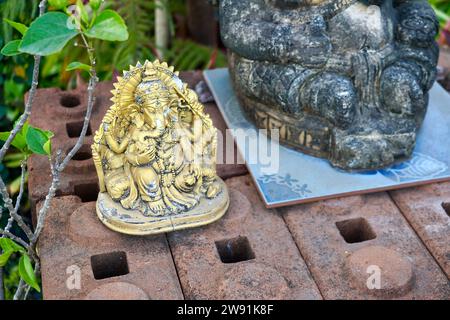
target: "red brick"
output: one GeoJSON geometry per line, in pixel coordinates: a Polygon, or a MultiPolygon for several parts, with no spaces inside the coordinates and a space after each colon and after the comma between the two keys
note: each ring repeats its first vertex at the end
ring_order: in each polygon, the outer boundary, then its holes
{"type": "Polygon", "coordinates": [[[300,251],[325,299],[372,299],[379,298],[420,299],[450,299],[450,289],[447,278],[401,214],[387,193],[379,193],[370,195],[349,197],[280,209],[300,251]],[[364,284],[371,274],[367,274],[365,280],[363,267],[371,264],[378,265],[381,269],[382,290],[369,290],[364,284]]]}
{"type": "Polygon", "coordinates": [[[42,283],[44,299],[184,299],[179,283],[177,275],[165,235],[142,237],[133,237],[120,234],[107,229],[97,218],[95,210],[95,202],[82,203],[76,196],[66,196],[53,199],[39,245],[39,253],[42,264],[42,283]],[[67,272],[69,266],[74,266],[80,270],[81,278],[81,289],[69,290],[66,283],[70,276],[67,272]],[[98,255],[110,254],[105,256],[98,255]]]}
{"type": "Polygon", "coordinates": [[[204,227],[168,234],[169,241],[185,297],[189,299],[321,299],[321,296],[292,238],[281,217],[273,210],[266,209],[257,194],[254,186],[249,176],[231,178],[226,181],[230,194],[230,208],[224,217],[216,223],[204,227]],[[217,241],[222,249],[222,255],[218,253],[217,241]]]}
{"type": "Polygon", "coordinates": [[[442,183],[395,191],[391,192],[392,198],[410,224],[414,229],[450,279],[450,183],[442,183]]]}

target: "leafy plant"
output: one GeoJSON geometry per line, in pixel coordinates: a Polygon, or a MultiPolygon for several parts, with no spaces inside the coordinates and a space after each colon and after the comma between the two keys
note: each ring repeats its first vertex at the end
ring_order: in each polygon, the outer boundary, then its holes
{"type": "MultiPolygon", "coordinates": [[[[17,268],[20,279],[14,298],[26,298],[31,288],[40,291],[37,276],[40,272],[40,263],[36,250],[36,246],[52,199],[56,194],[60,179],[60,173],[64,171],[68,163],[81,147],[89,125],[89,121],[94,103],[94,94],[97,81],[95,49],[92,41],[125,41],[128,37],[127,27],[118,13],[112,10],[102,8],[100,0],[91,0],[86,4],[80,0],[76,1],[75,7],[68,7],[70,1],[64,0],[47,0],[56,11],[45,13],[46,0],[42,0],[39,4],[39,16],[28,26],[10,19],[4,21],[10,26],[19,32],[21,38],[11,40],[4,45],[1,51],[4,56],[19,57],[25,54],[33,55],[34,63],[32,70],[31,85],[23,113],[15,123],[11,131],[0,132],[0,141],[4,141],[3,145],[0,150],[0,160],[7,159],[12,166],[19,164],[21,171],[18,187],[19,192],[14,206],[2,177],[0,177],[0,191],[5,209],[9,212],[9,218],[5,228],[0,227],[0,244],[1,248],[0,263],[0,268],[4,267],[13,255],[20,255],[19,263],[17,268]],[[88,101],[84,124],[79,137],[74,147],[64,157],[61,150],[52,153],[51,146],[51,140],[53,133],[29,125],[27,121],[30,114],[37,87],[41,57],[56,54],[75,38],[81,39],[89,60],[89,64],[73,61],[68,66],[68,70],[78,70],[85,71],[89,74],[88,101]],[[45,155],[49,159],[52,176],[52,180],[48,193],[38,214],[38,219],[34,232],[18,212],[25,187],[26,175],[26,158],[32,154],[45,155]],[[23,234],[22,238],[10,232],[15,222],[23,234]],[[11,146],[20,152],[15,154],[7,153],[11,146]],[[53,154],[57,155],[53,161],[53,154]]],[[[3,207],[0,211],[0,222],[3,214],[3,207]]],[[[3,285],[0,285],[0,293],[3,293],[3,285]]]]}
{"type": "Polygon", "coordinates": [[[30,259],[24,247],[18,244],[12,240],[7,238],[0,238],[0,246],[3,252],[0,256],[0,267],[4,267],[8,261],[11,255],[16,253],[20,254],[19,267],[18,269],[20,277],[29,285],[37,291],[40,292],[40,288],[30,259]]]}

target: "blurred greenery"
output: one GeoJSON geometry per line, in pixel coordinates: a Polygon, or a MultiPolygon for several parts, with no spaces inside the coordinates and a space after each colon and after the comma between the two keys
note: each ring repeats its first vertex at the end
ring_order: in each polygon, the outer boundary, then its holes
{"type": "Polygon", "coordinates": [[[450,0],[429,0],[429,2],[433,7],[438,17],[442,27],[450,20],[450,0]]]}

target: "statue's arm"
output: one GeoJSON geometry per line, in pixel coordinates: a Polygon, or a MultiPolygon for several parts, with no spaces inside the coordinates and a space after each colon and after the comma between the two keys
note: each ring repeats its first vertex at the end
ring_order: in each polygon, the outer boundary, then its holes
{"type": "Polygon", "coordinates": [[[433,10],[426,0],[394,0],[394,6],[397,12],[398,20],[396,31],[396,37],[402,59],[398,64],[407,69],[412,73],[421,84],[422,88],[428,90],[434,82],[436,75],[436,66],[439,54],[439,49],[435,41],[435,38],[439,30],[439,26],[437,18],[433,10]]]}
{"type": "Polygon", "coordinates": [[[113,152],[120,154],[124,152],[128,146],[129,138],[124,138],[122,142],[120,144],[112,137],[110,133],[106,132],[105,133],[105,138],[108,145],[113,152]]]}
{"type": "Polygon", "coordinates": [[[287,22],[279,23],[271,21],[271,9],[266,6],[263,1],[237,0],[221,0],[219,6],[219,13],[221,29],[221,36],[225,45],[233,51],[246,58],[254,60],[281,61],[302,63],[305,59],[307,61],[312,57],[324,55],[330,50],[331,45],[328,38],[325,34],[325,22],[319,16],[313,23],[301,25],[287,22]]]}

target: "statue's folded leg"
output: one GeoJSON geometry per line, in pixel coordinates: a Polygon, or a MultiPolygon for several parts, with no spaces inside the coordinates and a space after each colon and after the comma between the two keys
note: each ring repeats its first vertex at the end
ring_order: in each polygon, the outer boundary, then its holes
{"type": "Polygon", "coordinates": [[[241,58],[236,58],[234,68],[236,69],[234,73],[236,86],[236,90],[240,91],[246,96],[261,101],[266,105],[272,105],[275,109],[279,109],[285,112],[292,113],[297,113],[301,111],[300,106],[300,88],[306,80],[316,73],[316,71],[296,65],[285,65],[259,61],[252,61],[241,58]]]}
{"type": "Polygon", "coordinates": [[[163,187],[163,191],[164,199],[167,204],[171,206],[175,205],[183,206],[189,208],[193,207],[197,204],[198,200],[196,199],[194,194],[184,193],[181,192],[176,189],[174,185],[173,185],[169,187],[163,187]]]}
{"type": "Polygon", "coordinates": [[[422,110],[426,108],[426,103],[424,93],[415,76],[402,67],[394,65],[385,70],[382,77],[381,86],[382,94],[381,94],[384,106],[392,113],[397,114],[402,114],[408,116],[413,116],[418,113],[423,114],[422,110]]]}
{"type": "Polygon", "coordinates": [[[134,182],[129,163],[125,163],[124,166],[125,173],[128,177],[129,181],[129,192],[128,196],[121,200],[121,203],[124,208],[129,209],[133,208],[135,205],[139,195],[137,188],[134,182]]]}
{"type": "Polygon", "coordinates": [[[301,103],[304,109],[308,109],[314,114],[324,117],[334,125],[341,128],[347,128],[352,124],[355,118],[358,101],[356,90],[352,82],[349,78],[333,73],[324,72],[310,79],[304,84],[300,90],[301,94],[301,103]]]}

